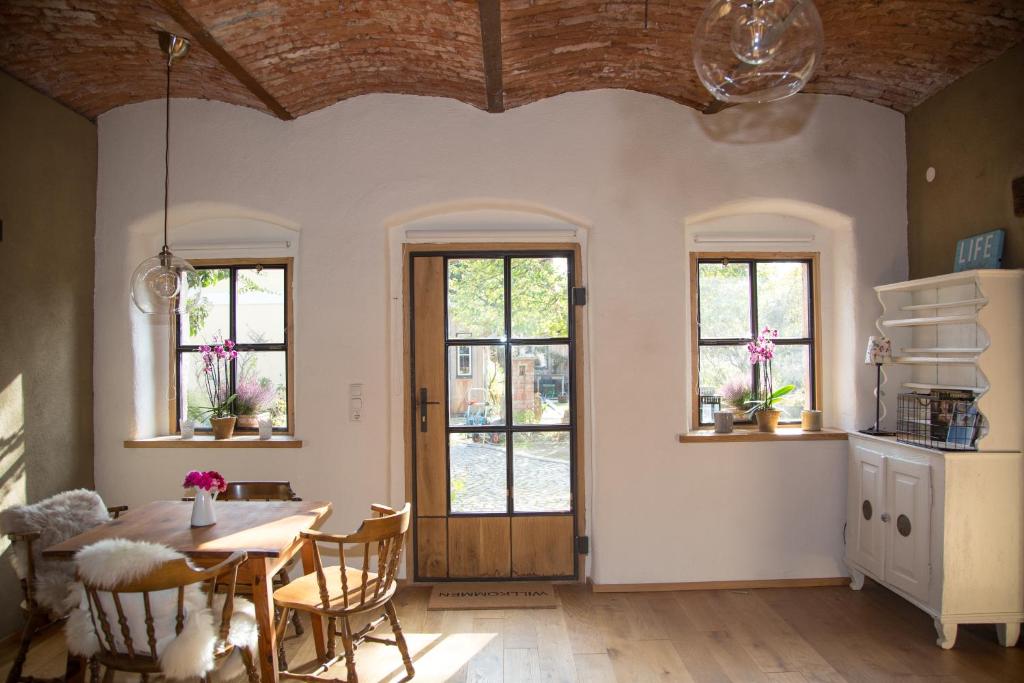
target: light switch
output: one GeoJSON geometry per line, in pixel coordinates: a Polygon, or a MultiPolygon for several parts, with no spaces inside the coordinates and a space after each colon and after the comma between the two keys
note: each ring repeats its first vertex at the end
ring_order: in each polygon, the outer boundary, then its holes
{"type": "Polygon", "coordinates": [[[350,398],[362,398],[363,385],[360,383],[354,383],[350,385],[350,398]]]}
{"type": "Polygon", "coordinates": [[[362,398],[350,398],[350,421],[357,422],[361,422],[362,412],[362,398]]]}

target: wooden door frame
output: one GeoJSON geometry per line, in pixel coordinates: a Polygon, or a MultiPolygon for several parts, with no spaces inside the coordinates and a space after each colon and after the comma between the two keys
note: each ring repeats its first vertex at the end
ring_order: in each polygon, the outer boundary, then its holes
{"type": "MultiPolygon", "coordinates": [[[[402,382],[404,453],[405,500],[414,501],[415,482],[413,464],[413,433],[415,409],[411,400],[412,318],[409,271],[410,259],[413,254],[436,252],[450,254],[465,252],[566,251],[573,252],[573,287],[584,287],[581,245],[576,242],[507,242],[474,243],[403,243],[402,248],[403,337],[403,378],[402,382]]],[[[575,372],[576,386],[572,387],[576,394],[576,426],[575,478],[576,498],[574,502],[576,523],[575,536],[586,536],[586,446],[585,423],[587,400],[584,357],[587,341],[585,306],[572,305],[570,314],[574,316],[575,372]]],[[[417,582],[412,548],[417,544],[416,524],[412,524],[413,532],[405,558],[407,582],[429,585],[430,581],[417,582]]],[[[587,579],[586,555],[577,554],[577,582],[585,583],[587,579]]]]}

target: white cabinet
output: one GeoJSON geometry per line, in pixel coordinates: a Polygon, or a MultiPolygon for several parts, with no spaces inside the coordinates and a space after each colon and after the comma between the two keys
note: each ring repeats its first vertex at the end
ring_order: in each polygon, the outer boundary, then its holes
{"type": "Polygon", "coordinates": [[[1024,480],[1024,457],[1019,452],[999,453],[945,452],[898,443],[894,439],[850,433],[850,442],[846,540],[846,561],[851,573],[851,587],[859,591],[866,575],[891,589],[934,617],[940,647],[949,648],[954,644],[958,623],[995,623],[1000,642],[1009,647],[1016,642],[1024,615],[1024,511],[1020,489],[1024,480]]]}

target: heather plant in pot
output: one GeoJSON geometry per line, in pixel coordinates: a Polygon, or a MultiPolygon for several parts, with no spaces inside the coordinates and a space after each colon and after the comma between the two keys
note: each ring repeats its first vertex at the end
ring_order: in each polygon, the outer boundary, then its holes
{"type": "Polygon", "coordinates": [[[782,412],[774,406],[780,398],[793,391],[795,387],[791,383],[775,390],[773,385],[772,366],[775,350],[774,339],[778,337],[778,330],[765,327],[757,339],[749,343],[747,347],[750,364],[758,366],[759,385],[754,392],[753,399],[747,402],[749,412],[755,415],[760,432],[775,432],[782,412]]]}
{"type": "Polygon", "coordinates": [[[227,439],[232,436],[236,419],[233,414],[233,406],[237,395],[229,393],[232,364],[238,357],[234,342],[226,338],[223,342],[200,346],[202,365],[199,372],[210,405],[201,410],[200,415],[209,415],[212,429],[215,439],[227,439]]]}
{"type": "Polygon", "coordinates": [[[258,415],[270,409],[275,403],[277,396],[276,388],[269,379],[242,378],[237,382],[234,406],[234,411],[237,416],[237,424],[238,428],[254,429],[258,428],[258,415]]]}
{"type": "Polygon", "coordinates": [[[748,404],[753,398],[749,378],[736,377],[723,384],[718,390],[718,394],[721,396],[726,409],[734,413],[734,420],[750,420],[748,404]]]}

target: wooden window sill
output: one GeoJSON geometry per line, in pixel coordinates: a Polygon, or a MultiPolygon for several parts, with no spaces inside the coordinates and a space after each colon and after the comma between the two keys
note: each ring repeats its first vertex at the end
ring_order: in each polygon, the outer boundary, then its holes
{"type": "Polygon", "coordinates": [[[760,432],[755,429],[740,429],[728,434],[719,434],[710,429],[705,429],[692,431],[678,435],[678,442],[683,443],[714,443],[737,442],[777,442],[800,441],[838,441],[847,439],[847,434],[844,430],[826,429],[816,432],[806,432],[797,427],[781,427],[774,433],[760,432]]]}
{"type": "Polygon", "coordinates": [[[299,448],[303,447],[303,441],[292,436],[284,435],[276,435],[268,440],[262,440],[256,435],[237,435],[225,440],[216,440],[210,435],[197,435],[191,439],[183,439],[177,435],[170,435],[144,439],[124,440],[124,448],[299,448]]]}

